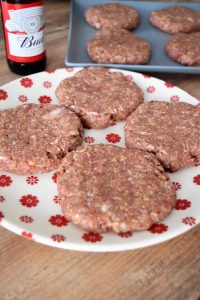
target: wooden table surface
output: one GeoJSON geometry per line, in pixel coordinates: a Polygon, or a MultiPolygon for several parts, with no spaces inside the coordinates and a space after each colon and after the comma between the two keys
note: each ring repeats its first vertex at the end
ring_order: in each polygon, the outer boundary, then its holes
{"type": "MultiPolygon", "coordinates": [[[[85,300],[93,299],[98,300],[105,300],[109,299],[122,300],[132,299],[137,300],[152,300],[156,299],[163,300],[200,300],[200,224],[189,232],[162,244],[138,250],[115,253],[84,253],[57,249],[42,245],[15,235],[1,227],[0,232],[0,300],[7,300],[41,300],[64,300],[68,299],[85,300]]],[[[66,48],[66,39],[68,30],[69,10],[69,2],[65,0],[46,0],[46,32],[48,60],[48,69],[64,67],[64,59],[66,48]]],[[[200,75],[196,75],[154,74],[158,78],[173,82],[200,100],[200,75]]],[[[3,40],[2,30],[0,36],[1,47],[0,64],[0,85],[4,84],[19,77],[10,72],[7,66],[3,40]]]]}

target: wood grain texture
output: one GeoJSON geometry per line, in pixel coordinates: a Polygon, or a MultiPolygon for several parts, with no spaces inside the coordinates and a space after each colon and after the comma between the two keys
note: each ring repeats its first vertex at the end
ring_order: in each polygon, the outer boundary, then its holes
{"type": "MultiPolygon", "coordinates": [[[[7,300],[48,300],[64,300],[68,299],[73,300],[105,300],[109,299],[122,300],[132,299],[137,300],[152,300],[156,299],[163,300],[200,300],[200,224],[187,233],[172,240],[159,245],[138,250],[116,253],[82,253],[56,249],[41,245],[12,234],[4,228],[0,228],[0,300],[7,300]]],[[[48,63],[48,69],[64,67],[64,59],[66,48],[66,39],[68,30],[69,10],[69,1],[46,0],[45,12],[46,16],[46,32],[48,63]]],[[[153,74],[154,76],[174,83],[200,100],[200,75],[153,74]]],[[[19,77],[9,71],[6,62],[2,30],[0,36],[0,86],[19,77]]]]}

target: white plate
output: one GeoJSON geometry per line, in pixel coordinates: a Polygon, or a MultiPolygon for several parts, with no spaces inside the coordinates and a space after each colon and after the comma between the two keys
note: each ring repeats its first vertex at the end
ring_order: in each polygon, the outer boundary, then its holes
{"type": "MultiPolygon", "coordinates": [[[[194,167],[185,169],[170,175],[172,181],[176,182],[177,189],[177,201],[176,206],[171,215],[160,224],[153,227],[148,231],[118,235],[113,233],[99,234],[84,232],[69,222],[63,217],[56,197],[57,193],[56,189],[56,185],[53,179],[55,171],[46,174],[31,176],[19,176],[0,171],[0,215],[1,225],[15,233],[44,244],[60,248],[77,250],[82,251],[116,251],[134,249],[159,243],[175,237],[187,231],[200,222],[200,208],[199,204],[200,186],[200,167],[194,167]]],[[[32,75],[9,83],[0,88],[0,109],[10,108],[23,103],[28,103],[32,102],[37,103],[44,102],[58,103],[55,94],[55,89],[60,81],[65,78],[71,76],[80,69],[74,69],[68,68],[54,71],[44,72],[32,75]]],[[[166,101],[184,101],[196,105],[200,102],[182,90],[166,82],[144,75],[128,71],[116,70],[112,71],[119,71],[126,75],[128,80],[134,80],[144,92],[146,102],[154,99],[166,101]]],[[[120,146],[124,146],[124,122],[102,130],[85,130],[85,143],[114,143],[120,146]]]]}

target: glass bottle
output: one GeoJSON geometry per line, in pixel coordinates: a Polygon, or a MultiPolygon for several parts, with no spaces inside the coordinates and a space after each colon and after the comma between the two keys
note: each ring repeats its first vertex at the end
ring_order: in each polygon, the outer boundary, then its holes
{"type": "Polygon", "coordinates": [[[44,36],[44,9],[43,1],[33,0],[1,0],[2,17],[7,57],[7,61],[10,69],[15,73],[22,75],[28,75],[34,73],[39,72],[44,70],[46,66],[46,56],[44,36]]]}

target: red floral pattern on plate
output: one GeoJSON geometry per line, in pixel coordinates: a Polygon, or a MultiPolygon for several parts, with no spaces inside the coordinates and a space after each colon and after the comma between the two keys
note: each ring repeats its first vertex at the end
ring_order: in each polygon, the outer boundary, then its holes
{"type": "Polygon", "coordinates": [[[66,239],[67,238],[63,235],[59,234],[53,234],[51,237],[52,240],[59,243],[65,241],[66,239]]]}
{"type": "Polygon", "coordinates": [[[38,100],[41,104],[47,104],[52,102],[52,98],[48,96],[44,95],[45,96],[40,96],[38,100]]]}
{"type": "Polygon", "coordinates": [[[64,216],[60,215],[54,215],[56,216],[51,216],[49,219],[49,221],[52,225],[60,227],[68,225],[69,222],[64,216]]]}
{"type": "Polygon", "coordinates": [[[35,220],[31,217],[26,215],[22,216],[19,217],[19,218],[22,222],[27,223],[31,223],[35,220]]]}
{"type": "Polygon", "coordinates": [[[108,134],[107,133],[106,140],[111,143],[116,143],[120,142],[121,138],[118,134],[112,133],[108,134]]]}
{"type": "Polygon", "coordinates": [[[4,215],[0,210],[0,223],[4,217],[4,215]]]}
{"type": "Polygon", "coordinates": [[[32,239],[33,236],[32,233],[24,231],[20,234],[24,237],[30,239],[32,239]]]}
{"type": "Polygon", "coordinates": [[[200,185],[200,174],[193,177],[193,182],[198,185],[200,185]]]}
{"type": "Polygon", "coordinates": [[[168,88],[173,88],[174,86],[175,85],[170,82],[165,82],[165,86],[168,88]]]}
{"type": "Polygon", "coordinates": [[[23,87],[28,88],[32,87],[33,83],[32,79],[28,78],[29,77],[25,77],[21,79],[20,82],[23,87]]]}
{"type": "Polygon", "coordinates": [[[153,76],[151,76],[147,74],[143,74],[143,77],[147,79],[151,78],[153,76]]]}
{"type": "Polygon", "coordinates": [[[88,143],[94,143],[95,139],[94,138],[90,136],[86,136],[84,139],[85,142],[88,143]]]}
{"type": "Polygon", "coordinates": [[[178,95],[174,95],[170,97],[170,101],[174,103],[175,103],[179,102],[180,98],[178,95]]]}
{"type": "Polygon", "coordinates": [[[134,232],[129,231],[127,232],[122,232],[118,233],[119,236],[123,238],[127,238],[132,237],[133,233],[134,232]]]}
{"type": "Polygon", "coordinates": [[[6,100],[8,97],[8,95],[6,91],[2,89],[0,89],[0,100],[6,100]]]}
{"type": "Polygon", "coordinates": [[[35,207],[38,205],[39,201],[37,197],[29,194],[27,195],[25,195],[20,198],[20,201],[21,205],[28,207],[28,208],[35,207]]]}
{"type": "Polygon", "coordinates": [[[0,187],[7,187],[11,185],[12,181],[11,177],[6,175],[0,175],[0,187]]]}
{"type": "Polygon", "coordinates": [[[66,71],[70,73],[73,72],[73,68],[69,67],[68,68],[67,66],[66,71]]]}
{"type": "Polygon", "coordinates": [[[185,199],[179,199],[176,201],[175,208],[177,210],[184,210],[190,207],[191,207],[191,202],[185,199]]]}
{"type": "Polygon", "coordinates": [[[5,197],[1,195],[0,196],[0,201],[2,204],[5,200],[5,197]]]}
{"type": "Polygon", "coordinates": [[[187,225],[191,226],[196,224],[196,219],[193,217],[186,217],[182,219],[182,222],[187,225]]]}
{"type": "Polygon", "coordinates": [[[103,236],[101,234],[92,232],[87,232],[89,233],[84,233],[82,236],[82,240],[83,238],[86,242],[97,243],[95,242],[100,242],[103,238],[103,236]]]}
{"type": "Polygon", "coordinates": [[[55,70],[50,69],[46,71],[46,72],[50,74],[55,73],[55,70]]]}
{"type": "Polygon", "coordinates": [[[38,183],[39,179],[37,176],[29,176],[28,178],[27,176],[26,182],[30,185],[34,185],[38,183]]]}
{"type": "Polygon", "coordinates": [[[181,189],[182,186],[181,185],[179,182],[173,182],[175,189],[177,190],[181,189]]]}
{"type": "Polygon", "coordinates": [[[155,91],[155,87],[153,86],[148,86],[150,87],[146,87],[148,88],[146,89],[148,93],[154,93],[155,91]]]}
{"type": "Polygon", "coordinates": [[[151,233],[155,233],[160,234],[167,231],[168,230],[168,226],[162,223],[158,223],[160,224],[154,224],[147,230],[151,232],[151,233]]]}
{"type": "Polygon", "coordinates": [[[28,97],[24,95],[19,95],[18,98],[19,101],[23,103],[28,101],[28,97]]]}
{"type": "Polygon", "coordinates": [[[43,84],[44,87],[47,88],[47,89],[52,87],[52,83],[49,81],[44,81],[43,84]]]}
{"type": "Polygon", "coordinates": [[[52,177],[52,179],[56,184],[57,182],[57,173],[54,173],[52,177]]]}
{"type": "Polygon", "coordinates": [[[56,195],[53,199],[54,203],[59,204],[60,204],[61,199],[56,195]]]}
{"type": "MultiPolygon", "coordinates": [[[[20,234],[24,231],[33,235],[33,239],[39,233],[38,240],[47,244],[61,246],[68,249],[68,240],[74,249],[81,250],[81,243],[87,248],[92,250],[96,247],[97,251],[102,248],[107,247],[107,242],[113,239],[113,245],[109,251],[115,250],[115,245],[130,245],[135,237],[136,233],[121,233],[118,235],[111,233],[107,235],[101,234],[104,240],[99,241],[99,234],[93,233],[92,235],[73,226],[53,226],[48,220],[51,216],[62,215],[59,205],[59,200],[56,191],[56,183],[56,170],[48,174],[20,176],[10,174],[2,171],[0,175],[4,174],[10,176],[13,183],[7,187],[0,187],[0,210],[5,216],[1,224],[6,227],[9,221],[13,231],[20,234]],[[38,197],[39,202],[36,207],[29,208],[20,202],[20,197],[29,195],[28,194],[38,197]],[[43,232],[40,236],[39,227],[41,218],[47,223],[43,232]],[[43,211],[42,201],[49,203],[48,212],[43,211]],[[34,176],[40,180],[35,185],[34,176]],[[11,204],[12,210],[6,210],[11,204]],[[14,217],[12,211],[17,211],[14,217]],[[86,240],[82,237],[86,233],[86,240]],[[77,234],[72,238],[73,234],[77,234]]],[[[137,233],[139,244],[145,244],[145,238],[150,239],[150,243],[158,242],[162,239],[168,238],[168,231],[171,237],[177,235],[176,226],[182,231],[186,231],[194,226],[198,223],[198,215],[199,211],[196,209],[198,205],[198,189],[200,185],[200,171],[196,168],[192,168],[188,176],[177,175],[172,181],[174,180],[175,187],[179,194],[178,198],[190,200],[192,204],[191,208],[175,211],[175,214],[179,214],[178,218],[172,214],[169,219],[160,222],[166,223],[169,227],[167,232],[163,234],[155,233],[160,231],[161,224],[154,225],[154,234],[148,231],[142,233],[137,233]],[[188,188],[191,193],[190,199],[187,195],[188,188]]],[[[51,96],[53,102],[56,98],[50,93],[57,84],[62,78],[71,76],[74,73],[68,73],[64,68],[62,71],[58,70],[53,74],[43,73],[39,77],[28,76],[33,82],[32,88],[26,88],[20,85],[20,79],[17,80],[19,89],[15,98],[11,99],[12,90],[16,87],[16,81],[14,87],[8,86],[2,87],[8,94],[8,101],[0,101],[2,109],[7,108],[8,103],[12,101],[12,106],[18,105],[32,101],[39,104],[38,98],[43,95],[51,96]],[[49,82],[53,85],[50,89],[48,83],[43,85],[44,82],[49,82]]],[[[150,81],[148,76],[134,73],[134,81],[141,82],[141,86],[146,95],[146,100],[155,99],[155,93],[159,96],[165,94],[168,101],[176,102],[185,100],[193,104],[193,99],[182,91],[175,88],[167,88],[162,81],[157,82],[153,77],[150,81]],[[146,92],[146,88],[152,86],[156,88],[154,95],[146,92]]],[[[105,143],[109,143],[105,136],[110,133],[117,134],[121,137],[120,141],[124,142],[123,128],[119,123],[116,127],[112,127],[101,131],[92,130],[86,132],[85,138],[90,137],[95,139],[94,144],[100,138],[105,143]]],[[[92,139],[84,140],[89,145],[93,143],[92,139]]],[[[129,74],[132,79],[132,73],[125,72],[125,76],[129,74]]],[[[182,171],[187,175],[187,169],[182,171]]],[[[197,102],[200,109],[200,104],[197,100],[194,106],[197,102]]]]}

